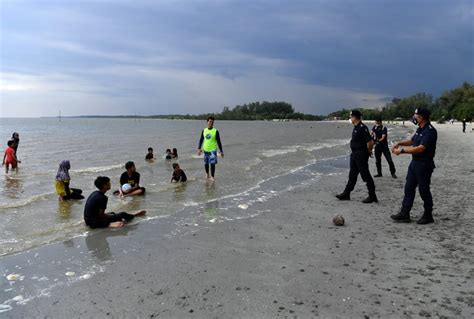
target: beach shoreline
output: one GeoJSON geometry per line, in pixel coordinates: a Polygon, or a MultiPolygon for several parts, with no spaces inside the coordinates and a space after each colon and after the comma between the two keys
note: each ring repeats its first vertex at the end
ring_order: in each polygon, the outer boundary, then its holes
{"type": "MultiPolygon", "coordinates": [[[[399,179],[390,179],[387,164],[383,159],[384,177],[375,180],[380,203],[367,205],[361,203],[367,191],[360,178],[349,202],[340,202],[333,196],[342,190],[347,180],[348,165],[347,157],[337,173],[321,177],[320,182],[290,190],[276,197],[255,204],[259,214],[227,221],[216,218],[212,206],[192,213],[189,220],[175,216],[132,225],[116,231],[102,230],[62,243],[57,243],[1,259],[4,269],[20,265],[15,271],[28,277],[36,274],[25,272],[27,259],[42,258],[35,267],[50,280],[58,279],[51,288],[29,299],[26,295],[7,303],[12,307],[0,315],[6,318],[31,317],[60,317],[103,318],[138,317],[191,318],[360,317],[409,318],[413,317],[468,318],[474,316],[474,294],[472,287],[474,253],[473,240],[474,185],[472,163],[474,141],[471,134],[462,134],[458,126],[433,124],[438,130],[437,166],[432,179],[435,225],[393,224],[389,216],[400,208],[409,156],[399,156],[394,159],[399,179]],[[47,266],[50,259],[61,261],[64,255],[71,261],[80,260],[82,255],[89,255],[95,261],[85,267],[91,271],[67,277],[63,274],[74,270],[47,266]],[[345,216],[346,225],[338,228],[331,223],[335,213],[345,216]],[[180,235],[170,234],[170,228],[180,235]]],[[[412,217],[421,214],[422,206],[418,193],[412,217]]],[[[375,172],[375,162],[370,160],[371,173],[375,172]]],[[[2,277],[2,289],[9,286],[2,277]]],[[[1,297],[8,295],[3,289],[1,297]]]]}

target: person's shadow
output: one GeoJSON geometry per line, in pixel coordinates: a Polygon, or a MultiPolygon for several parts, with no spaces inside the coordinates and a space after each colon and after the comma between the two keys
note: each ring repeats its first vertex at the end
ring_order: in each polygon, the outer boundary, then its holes
{"type": "Polygon", "coordinates": [[[107,238],[114,237],[127,236],[128,232],[136,228],[136,225],[125,225],[124,227],[115,229],[103,229],[93,230],[86,236],[85,241],[90,254],[92,256],[100,262],[105,262],[110,260],[113,258],[113,254],[110,248],[107,238]]]}

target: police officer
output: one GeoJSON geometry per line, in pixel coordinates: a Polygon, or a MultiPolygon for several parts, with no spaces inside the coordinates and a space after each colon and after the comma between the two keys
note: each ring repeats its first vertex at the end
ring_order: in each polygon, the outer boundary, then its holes
{"type": "Polygon", "coordinates": [[[375,142],[375,157],[376,161],[377,173],[374,177],[382,177],[382,173],[381,158],[383,154],[388,163],[392,178],[397,178],[396,174],[396,170],[391,156],[387,141],[388,135],[386,127],[382,125],[382,120],[379,116],[378,118],[376,118],[374,127],[372,128],[372,132],[375,142]]]}
{"type": "Polygon", "coordinates": [[[414,136],[410,139],[404,140],[397,143],[393,146],[392,151],[395,155],[406,154],[412,154],[412,160],[408,168],[402,207],[399,213],[391,216],[393,220],[401,222],[410,222],[410,213],[414,200],[416,192],[416,187],[418,186],[420,195],[424,203],[424,212],[421,218],[417,220],[417,224],[428,224],[434,222],[432,214],[433,206],[433,202],[430,187],[431,176],[435,166],[434,161],[437,139],[437,131],[431,124],[429,118],[430,114],[429,110],[422,108],[415,110],[414,121],[419,126],[414,136]]]}
{"type": "Polygon", "coordinates": [[[375,184],[369,171],[368,160],[372,153],[374,142],[366,125],[362,123],[361,119],[362,115],[360,111],[354,110],[350,113],[352,123],[354,126],[350,145],[352,152],[350,156],[350,169],[348,182],[344,191],[340,194],[336,195],[337,198],[341,200],[350,200],[350,192],[354,189],[359,172],[364,182],[366,182],[369,196],[361,202],[368,203],[378,202],[375,192],[375,184]]]}

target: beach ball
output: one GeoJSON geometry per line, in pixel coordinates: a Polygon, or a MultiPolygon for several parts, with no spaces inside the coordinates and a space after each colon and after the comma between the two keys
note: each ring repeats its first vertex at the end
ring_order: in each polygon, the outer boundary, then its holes
{"type": "Polygon", "coordinates": [[[131,188],[132,188],[130,184],[126,183],[127,184],[122,185],[122,190],[123,192],[127,192],[131,190],[131,188]]]}

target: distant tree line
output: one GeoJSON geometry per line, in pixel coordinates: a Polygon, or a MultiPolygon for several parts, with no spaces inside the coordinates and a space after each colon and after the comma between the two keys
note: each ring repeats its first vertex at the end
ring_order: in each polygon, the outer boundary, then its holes
{"type": "Polygon", "coordinates": [[[288,120],[299,120],[318,121],[324,119],[324,117],[315,115],[299,113],[295,111],[292,105],[286,102],[279,101],[271,102],[264,101],[262,102],[255,102],[236,106],[232,108],[225,106],[221,113],[209,113],[197,115],[192,115],[188,114],[184,115],[164,115],[148,116],[151,118],[176,119],[198,119],[202,120],[212,116],[219,120],[271,120],[275,119],[288,120]]]}
{"type": "MultiPolygon", "coordinates": [[[[425,93],[418,93],[411,96],[399,98],[393,98],[391,102],[380,108],[355,108],[362,112],[364,120],[372,120],[379,116],[385,120],[409,120],[416,108],[428,108],[432,114],[431,119],[437,121],[442,122],[453,118],[459,120],[466,119],[470,120],[474,119],[474,86],[465,81],[462,85],[454,89],[445,91],[440,97],[434,99],[432,95],[425,93]]],[[[286,120],[297,120],[318,121],[328,119],[339,118],[348,119],[351,109],[345,108],[331,113],[326,116],[313,115],[296,112],[290,103],[280,101],[270,102],[264,101],[262,102],[255,102],[236,106],[232,108],[225,106],[221,113],[208,113],[196,115],[186,114],[139,116],[81,116],[88,117],[143,118],[176,119],[183,119],[204,120],[211,116],[219,120],[271,120],[275,119],[286,120]]]]}
{"type": "MultiPolygon", "coordinates": [[[[454,89],[445,91],[440,97],[434,99],[432,95],[425,93],[418,93],[409,97],[399,98],[395,98],[390,102],[381,108],[374,109],[364,108],[358,108],[362,113],[364,119],[371,120],[380,117],[385,120],[392,120],[397,119],[406,120],[410,118],[416,108],[428,108],[431,112],[431,118],[436,121],[441,122],[451,119],[456,119],[460,120],[465,119],[470,120],[474,119],[474,86],[465,81],[462,85],[454,89]]],[[[350,109],[343,109],[338,111],[330,113],[328,116],[329,119],[336,117],[341,118],[349,118],[350,109]]]]}

